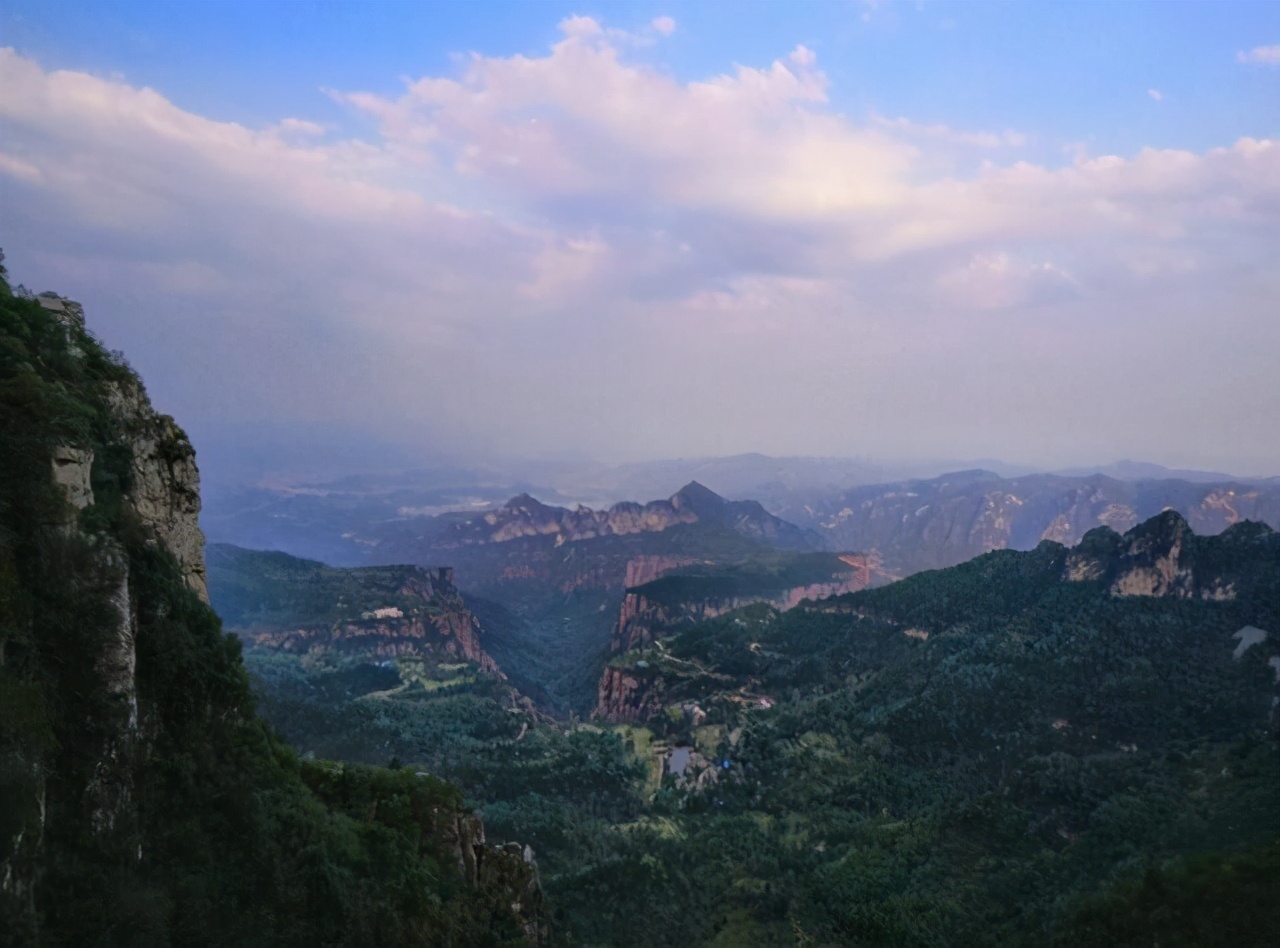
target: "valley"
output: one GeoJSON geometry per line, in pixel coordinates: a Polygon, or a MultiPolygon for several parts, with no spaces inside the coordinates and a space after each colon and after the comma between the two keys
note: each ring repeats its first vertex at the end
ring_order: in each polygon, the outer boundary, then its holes
{"type": "MultiPolygon", "coordinates": [[[[1174,510],[1120,532],[1095,525],[1072,547],[1047,538],[1030,551],[995,550],[958,566],[891,582],[873,558],[753,547],[745,558],[693,556],[688,536],[667,528],[672,546],[625,560],[609,546],[578,559],[573,546],[602,538],[561,539],[563,521],[526,519],[532,505],[519,497],[485,527],[501,531],[513,505],[521,536],[567,553],[535,564],[592,562],[592,586],[577,574],[558,588],[560,610],[588,588],[614,613],[594,616],[593,648],[604,649],[591,713],[565,715],[517,687],[511,671],[555,637],[554,623],[533,639],[507,615],[499,670],[424,663],[419,655],[298,656],[256,632],[247,655],[267,718],[305,752],[371,763],[413,761],[463,787],[493,833],[533,846],[558,926],[591,944],[793,944],[796,931],[837,944],[1113,944],[1134,901],[1150,897],[1125,865],[1180,864],[1178,853],[1235,851],[1259,875],[1230,899],[1236,925],[1274,925],[1243,904],[1272,884],[1278,851],[1255,843],[1280,836],[1280,811],[1272,801],[1280,770],[1272,740],[1280,701],[1280,639],[1265,630],[1280,627],[1280,533],[1247,521],[1201,536],[1174,510]],[[998,862],[973,876],[977,853],[998,854],[998,862]],[[834,895],[851,888],[872,901],[847,903],[834,895]],[[1000,896],[1012,887],[1023,892],[1015,905],[1000,896]],[[959,894],[949,879],[971,879],[959,894]]],[[[532,583],[504,549],[486,592],[507,596],[506,583],[532,583]]],[[[1238,865],[1216,855],[1205,876],[1169,875],[1161,884],[1195,888],[1238,865]]],[[[374,574],[357,569],[327,572],[334,596],[355,600],[339,583],[374,574]]],[[[228,567],[212,556],[209,581],[216,602],[228,567]]],[[[479,607],[478,639],[487,644],[489,631],[479,607]]]]}

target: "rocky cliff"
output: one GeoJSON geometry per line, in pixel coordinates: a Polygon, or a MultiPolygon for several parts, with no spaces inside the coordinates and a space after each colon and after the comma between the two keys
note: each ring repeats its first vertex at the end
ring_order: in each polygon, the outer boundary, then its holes
{"type": "Polygon", "coordinates": [[[115,449],[129,456],[125,502],[154,542],[178,560],[185,581],[203,601],[208,602],[203,535],[198,524],[201,502],[195,452],[185,433],[170,416],[158,413],[153,409],[140,381],[127,379],[109,386],[106,393],[111,417],[117,433],[115,449]]]}
{"type": "Polygon", "coordinates": [[[612,723],[644,723],[662,711],[664,700],[664,682],[660,675],[650,672],[647,666],[640,668],[607,666],[601,676],[593,717],[612,723]]]}

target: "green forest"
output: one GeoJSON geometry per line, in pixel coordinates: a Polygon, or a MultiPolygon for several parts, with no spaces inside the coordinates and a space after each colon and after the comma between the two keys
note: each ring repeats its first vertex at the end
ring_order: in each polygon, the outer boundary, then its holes
{"type": "MultiPolygon", "coordinates": [[[[454,690],[388,689],[387,670],[251,652],[247,660],[260,685],[263,711],[294,745],[321,756],[419,762],[463,788],[493,836],[534,846],[560,940],[581,945],[953,945],[1269,945],[1280,932],[1280,776],[1274,712],[1277,643],[1271,637],[1235,656],[1238,629],[1280,627],[1280,536],[1244,523],[1218,537],[1188,539],[1196,568],[1230,579],[1239,594],[1232,601],[1112,596],[1106,581],[1064,582],[1068,550],[1048,542],[1029,553],[997,552],[956,567],[782,613],[765,606],[748,607],[613,660],[631,675],[664,679],[665,710],[642,726],[560,722],[512,713],[500,684],[482,679],[454,690]],[[673,748],[689,748],[702,771],[700,781],[663,772],[663,756],[673,748]]],[[[1098,532],[1080,550],[1106,554],[1115,544],[1098,532]]]]}

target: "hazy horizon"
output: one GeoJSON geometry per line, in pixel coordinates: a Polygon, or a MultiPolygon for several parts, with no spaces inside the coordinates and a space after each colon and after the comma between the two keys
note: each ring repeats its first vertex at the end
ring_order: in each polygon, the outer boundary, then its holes
{"type": "Polygon", "coordinates": [[[745,454],[906,461],[992,458],[1046,471],[1134,460],[1256,478],[1280,474],[1280,318],[1280,94],[1280,7],[1263,4],[990,5],[889,3],[731,6],[696,4],[299,5],[6,3],[0,6],[0,238],[11,280],[82,301],[92,330],[139,369],[157,405],[188,429],[208,476],[222,484],[248,471],[378,472],[431,464],[638,462],[745,454]]]}

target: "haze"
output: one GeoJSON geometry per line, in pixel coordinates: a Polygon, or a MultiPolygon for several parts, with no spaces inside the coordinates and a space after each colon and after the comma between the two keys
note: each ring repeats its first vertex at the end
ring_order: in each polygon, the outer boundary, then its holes
{"type": "Polygon", "coordinates": [[[1280,266],[1280,5],[723,4],[213,5],[2,3],[0,13],[0,238],[13,280],[81,300],[94,331],[138,368],[159,408],[183,420],[208,471],[229,471],[246,456],[280,468],[301,457],[357,469],[449,459],[591,457],[616,461],[748,453],[893,457],[994,457],[1051,468],[1131,458],[1245,474],[1280,472],[1280,266]]]}

